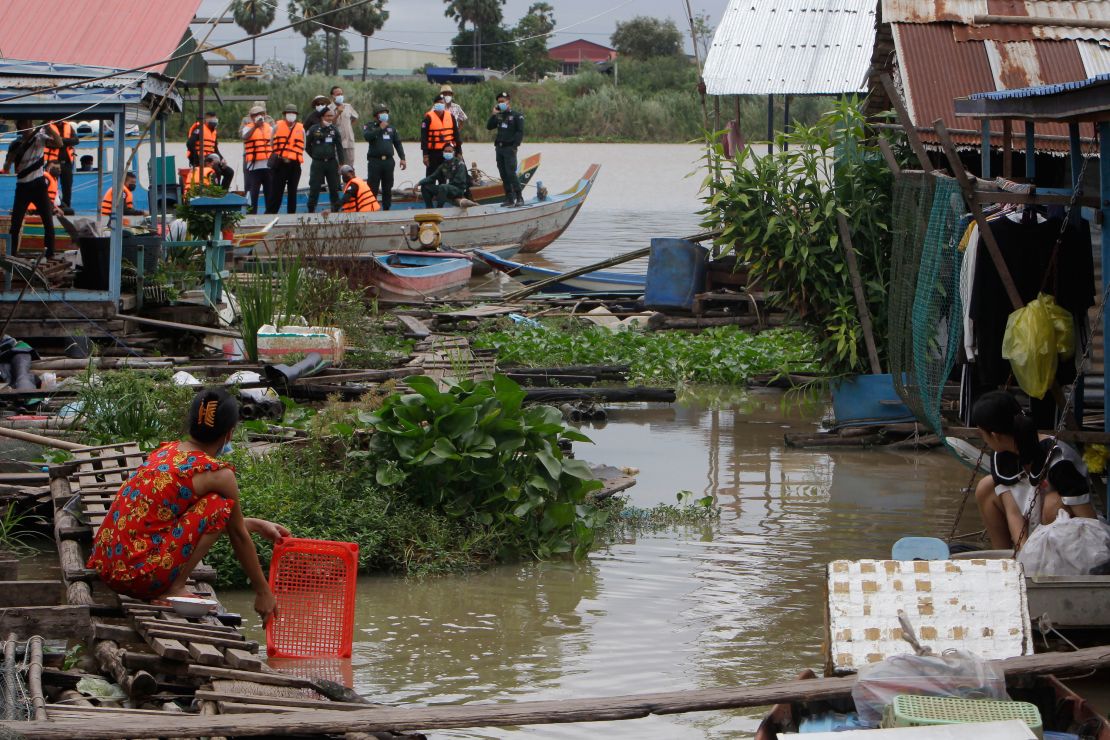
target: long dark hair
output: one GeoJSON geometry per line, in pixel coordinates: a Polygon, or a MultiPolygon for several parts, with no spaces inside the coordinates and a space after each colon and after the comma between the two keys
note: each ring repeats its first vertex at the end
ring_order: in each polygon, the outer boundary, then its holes
{"type": "Polygon", "coordinates": [[[190,405],[188,424],[189,433],[192,438],[203,443],[214,442],[228,433],[239,421],[239,406],[237,401],[222,388],[207,388],[199,391],[190,405]]]}
{"type": "Polygon", "coordinates": [[[1021,464],[1038,469],[1044,464],[1045,453],[1040,444],[1037,427],[1032,418],[1026,415],[1017,399],[1006,391],[991,391],[980,397],[972,407],[971,424],[992,433],[1009,435],[1014,438],[1021,464]]]}

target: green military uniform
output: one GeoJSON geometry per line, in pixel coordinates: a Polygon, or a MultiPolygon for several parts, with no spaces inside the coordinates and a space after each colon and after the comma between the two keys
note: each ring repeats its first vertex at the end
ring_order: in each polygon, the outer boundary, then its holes
{"type": "Polygon", "coordinates": [[[363,127],[364,136],[369,145],[368,152],[368,168],[367,181],[378,198],[383,210],[390,210],[395,168],[394,150],[401,161],[406,161],[403,147],[398,133],[392,125],[382,126],[376,118],[376,110],[375,119],[363,127]]]}
{"type": "MultiPolygon", "coordinates": [[[[517,150],[523,139],[524,131],[524,114],[511,109],[494,113],[487,122],[487,130],[496,130],[494,145],[498,171],[503,183],[505,194],[504,205],[523,205],[522,188],[517,173],[517,150]]],[[[507,93],[500,93],[499,98],[509,99],[507,93]]]]}
{"type": "Polygon", "coordinates": [[[435,200],[435,207],[443,207],[447,201],[454,201],[465,196],[469,181],[469,177],[465,161],[457,157],[449,161],[445,160],[431,173],[419,182],[424,202],[427,209],[433,207],[433,197],[435,200]]]}
{"type": "Polygon", "coordinates": [[[322,122],[312,126],[306,134],[306,151],[311,159],[309,182],[308,212],[315,212],[321,188],[326,179],[328,188],[331,210],[337,210],[339,201],[340,187],[339,167],[342,157],[340,136],[337,128],[333,125],[327,125],[322,122]]]}

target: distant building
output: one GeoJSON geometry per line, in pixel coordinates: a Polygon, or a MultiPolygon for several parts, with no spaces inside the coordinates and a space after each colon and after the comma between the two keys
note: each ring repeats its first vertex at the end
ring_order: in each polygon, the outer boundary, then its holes
{"type": "Polygon", "coordinates": [[[548,56],[560,64],[560,73],[567,75],[576,74],[582,62],[596,64],[614,60],[618,54],[615,49],[597,43],[582,39],[578,39],[548,49],[548,56]]]}
{"type": "MultiPolygon", "coordinates": [[[[366,65],[368,69],[387,71],[391,74],[412,74],[413,70],[421,69],[427,65],[438,67],[451,66],[453,63],[449,54],[444,52],[439,52],[397,48],[370,49],[366,54],[366,65]]],[[[352,60],[348,69],[361,71],[363,67],[363,53],[359,51],[352,51],[352,60]]]]}

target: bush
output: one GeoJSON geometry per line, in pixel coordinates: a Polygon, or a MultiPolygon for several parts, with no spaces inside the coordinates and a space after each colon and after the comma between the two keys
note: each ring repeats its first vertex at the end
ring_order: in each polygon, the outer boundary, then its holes
{"type": "Polygon", "coordinates": [[[175,385],[168,370],[161,370],[154,373],[140,373],[131,370],[95,372],[91,369],[79,378],[75,405],[79,410],[77,425],[83,431],[83,441],[91,445],[136,441],[144,448],[149,449],[164,441],[179,438],[184,432],[184,412],[195,393],[191,388],[175,385]]]}

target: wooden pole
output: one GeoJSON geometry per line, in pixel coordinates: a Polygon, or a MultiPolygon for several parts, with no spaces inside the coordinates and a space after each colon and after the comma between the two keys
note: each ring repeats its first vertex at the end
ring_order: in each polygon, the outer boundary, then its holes
{"type": "MultiPolygon", "coordinates": [[[[524,288],[503,296],[500,302],[504,303],[518,300],[564,280],[647,256],[650,252],[650,247],[635,250],[610,258],[545,279],[524,288]]],[[[720,231],[711,231],[688,236],[681,238],[687,241],[699,242],[714,238],[719,235],[720,231]]]]}
{"type": "Polygon", "coordinates": [[[47,718],[42,683],[43,659],[43,637],[35,635],[29,639],[30,649],[30,656],[28,668],[28,691],[32,704],[34,720],[44,722],[47,718]]]}
{"type": "Polygon", "coordinates": [[[31,443],[71,451],[85,448],[86,445],[69,442],[45,436],[17,430],[0,427],[0,437],[5,437],[19,440],[31,443]]]}
{"type": "Polygon", "coordinates": [[[877,375],[882,373],[872,327],[871,317],[864,292],[852,241],[849,227],[846,217],[838,210],[837,220],[856,303],[872,373],[877,375]]]}
{"type": "Polygon", "coordinates": [[[924,172],[930,172],[934,169],[914,124],[902,99],[889,74],[883,73],[880,78],[881,82],[891,101],[907,136],[910,145],[924,172]]]}
{"type": "MultiPolygon", "coordinates": [[[[353,711],[327,711],[317,710],[237,715],[198,716],[167,713],[165,719],[156,716],[59,719],[49,722],[0,722],[0,732],[18,733],[28,739],[67,740],[74,738],[122,738],[163,736],[244,736],[308,734],[340,734],[350,731],[377,732],[474,727],[491,727],[632,719],[650,716],[762,706],[785,702],[848,699],[857,678],[849,677],[789,681],[760,687],[738,686],[673,692],[564,700],[400,708],[370,707],[353,711]]],[[[1009,678],[1086,671],[1110,665],[1110,645],[1069,652],[1022,656],[993,662],[1009,678]]]]}
{"type": "Polygon", "coordinates": [[[1011,119],[1007,118],[1003,122],[1002,151],[1002,177],[1009,179],[1013,176],[1012,172],[1013,166],[1013,124],[1011,119]]]}

